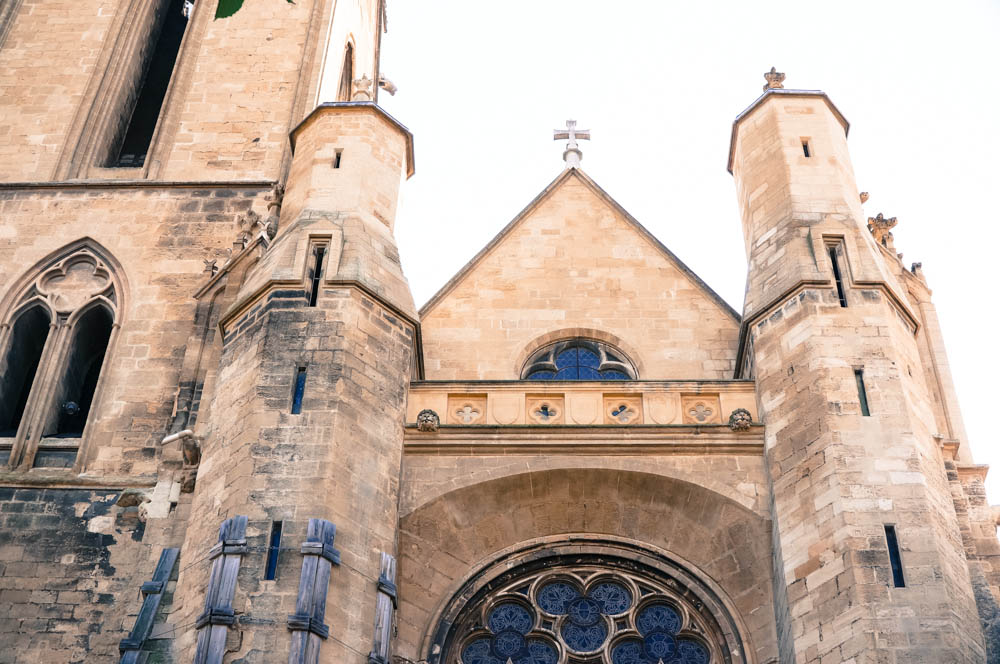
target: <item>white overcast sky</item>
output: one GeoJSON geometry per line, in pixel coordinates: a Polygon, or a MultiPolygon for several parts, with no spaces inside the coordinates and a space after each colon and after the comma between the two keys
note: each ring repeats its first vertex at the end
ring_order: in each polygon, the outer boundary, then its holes
{"type": "Polygon", "coordinates": [[[996,250],[1000,243],[997,156],[1000,152],[1000,0],[785,2],[717,0],[713,2],[521,0],[488,3],[466,0],[392,0],[383,48],[382,72],[400,87],[395,98],[382,93],[380,103],[415,133],[417,174],[405,186],[395,229],[405,269],[419,307],[562,170],[562,144],[552,141],[552,130],[571,118],[593,131],[593,141],[583,143],[583,169],[740,312],[742,308],[746,268],[735,189],[725,166],[732,120],[762,92],[763,73],[773,66],[786,73],[785,88],[824,89],[851,122],[849,143],[859,189],[872,193],[864,211],[898,217],[894,240],[906,263],[921,261],[933,292],[976,462],[995,466],[988,480],[991,502],[1000,502],[1000,449],[998,438],[996,250]]]}

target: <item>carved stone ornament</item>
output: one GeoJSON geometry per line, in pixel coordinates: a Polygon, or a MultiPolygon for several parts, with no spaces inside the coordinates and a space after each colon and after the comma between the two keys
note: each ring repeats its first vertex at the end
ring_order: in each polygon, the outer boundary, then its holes
{"type": "Polygon", "coordinates": [[[114,289],[109,269],[96,256],[84,250],[59,262],[47,270],[37,279],[35,287],[37,294],[48,300],[55,310],[62,313],[72,312],[96,297],[102,296],[114,302],[114,289]]]}
{"type": "Polygon", "coordinates": [[[351,101],[372,101],[372,92],[371,92],[373,81],[366,76],[368,75],[363,75],[361,78],[352,80],[352,86],[351,101]]]}
{"type": "Polygon", "coordinates": [[[763,75],[767,82],[763,88],[764,92],[770,89],[783,89],[783,82],[785,79],[785,73],[777,72],[775,67],[772,67],[771,70],[763,75]]]}
{"type": "Polygon", "coordinates": [[[870,196],[869,192],[860,192],[859,197],[862,204],[866,203],[869,200],[870,196]]]}
{"type": "Polygon", "coordinates": [[[732,431],[749,431],[752,423],[752,415],[747,409],[741,408],[737,408],[730,414],[728,425],[732,431]]]}
{"type": "Polygon", "coordinates": [[[440,419],[438,415],[434,410],[428,409],[424,409],[417,414],[417,427],[420,432],[434,432],[438,431],[440,424],[440,419]]]}
{"type": "Polygon", "coordinates": [[[894,249],[893,242],[893,234],[889,231],[897,225],[897,219],[894,217],[885,219],[882,213],[878,213],[876,217],[870,218],[869,217],[867,227],[877,242],[890,250],[894,249]]]}
{"type": "Polygon", "coordinates": [[[183,459],[180,481],[181,493],[189,493],[193,492],[202,455],[201,444],[201,439],[189,429],[169,435],[162,440],[160,444],[165,446],[178,440],[183,459]]]}

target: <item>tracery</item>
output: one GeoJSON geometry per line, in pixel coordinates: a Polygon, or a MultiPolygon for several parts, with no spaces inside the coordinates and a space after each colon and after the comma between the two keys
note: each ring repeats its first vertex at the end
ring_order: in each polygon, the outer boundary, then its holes
{"type": "Polygon", "coordinates": [[[631,380],[637,377],[633,366],[620,351],[605,343],[587,339],[578,338],[563,341],[548,345],[537,351],[531,356],[522,371],[522,379],[531,380],[631,380]]]}

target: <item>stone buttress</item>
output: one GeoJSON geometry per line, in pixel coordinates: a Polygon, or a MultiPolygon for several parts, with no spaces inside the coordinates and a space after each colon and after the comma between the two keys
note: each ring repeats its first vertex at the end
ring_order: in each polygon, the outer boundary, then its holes
{"type": "Polygon", "coordinates": [[[741,349],[743,372],[756,379],[760,412],[766,427],[766,458],[772,483],[775,556],[776,615],[782,663],[873,662],[985,662],[984,644],[946,470],[933,398],[925,379],[926,354],[921,354],[921,319],[892,263],[898,259],[878,245],[866,228],[846,143],[847,122],[823,92],[769,89],[734,122],[730,161],[740,202],[749,268],[741,349]],[[898,538],[902,578],[893,578],[888,525],[898,538]]]}
{"type": "Polygon", "coordinates": [[[291,134],[294,152],[277,234],[270,227],[240,256],[249,263],[234,301],[221,318],[223,349],[208,422],[203,423],[203,453],[185,547],[189,554],[179,584],[187,617],[200,625],[179,638],[179,661],[215,662],[199,633],[227,623],[222,647],[228,661],[361,663],[372,653],[383,553],[394,557],[405,401],[412,368],[416,314],[391,231],[402,176],[412,173],[412,138],[408,131],[372,102],[345,102],[319,105],[291,134]],[[225,566],[210,574],[209,562],[224,558],[235,570],[235,587],[228,588],[225,566]],[[245,544],[228,521],[226,533],[216,536],[221,522],[246,517],[245,544]],[[213,593],[232,598],[231,618],[223,602],[213,618],[213,593]],[[208,551],[219,541],[215,557],[208,551]]]}

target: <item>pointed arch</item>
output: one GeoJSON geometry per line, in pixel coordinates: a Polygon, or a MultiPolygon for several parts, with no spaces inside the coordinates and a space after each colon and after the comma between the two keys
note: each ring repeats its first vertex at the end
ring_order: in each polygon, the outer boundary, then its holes
{"type": "Polygon", "coordinates": [[[0,408],[0,461],[6,456],[11,467],[78,467],[85,429],[99,401],[101,384],[123,317],[129,288],[122,266],[104,246],[86,236],[46,255],[14,282],[0,301],[0,368],[5,369],[0,384],[0,400],[9,405],[0,408]]]}

